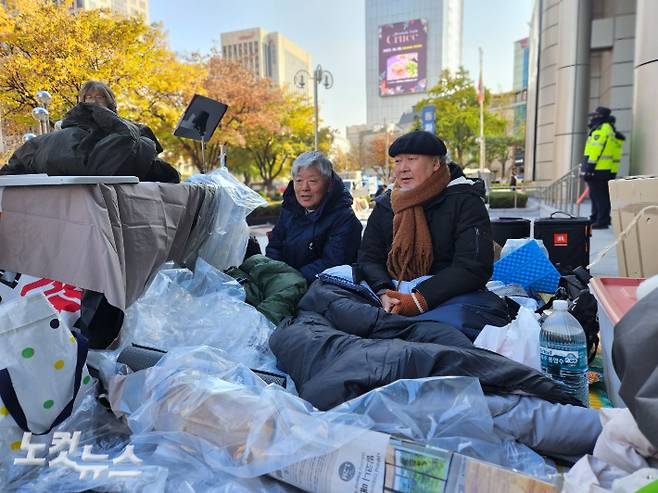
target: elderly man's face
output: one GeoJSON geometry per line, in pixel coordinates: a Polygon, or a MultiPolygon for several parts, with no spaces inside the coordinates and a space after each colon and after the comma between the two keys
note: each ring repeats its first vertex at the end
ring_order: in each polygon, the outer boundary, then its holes
{"type": "Polygon", "coordinates": [[[405,190],[410,190],[416,188],[428,179],[433,173],[439,169],[440,165],[439,159],[431,156],[412,154],[400,154],[394,157],[394,174],[396,178],[396,184],[401,188],[405,190]]]}
{"type": "Polygon", "coordinates": [[[309,209],[315,209],[321,202],[329,187],[329,179],[321,173],[317,166],[307,166],[309,167],[299,169],[293,181],[295,196],[299,204],[303,207],[309,209]]]}

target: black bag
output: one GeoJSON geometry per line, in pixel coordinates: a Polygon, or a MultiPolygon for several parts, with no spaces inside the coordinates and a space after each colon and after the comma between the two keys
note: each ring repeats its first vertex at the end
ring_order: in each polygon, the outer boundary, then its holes
{"type": "Polygon", "coordinates": [[[118,336],[124,320],[124,312],[118,308],[109,303],[103,293],[100,293],[89,290],[84,290],[81,302],[81,315],[74,325],[74,327],[78,328],[88,340],[90,349],[107,349],[118,336]]]}
{"type": "Polygon", "coordinates": [[[548,251],[550,260],[562,274],[568,274],[578,267],[586,268],[589,263],[590,253],[591,221],[587,218],[572,216],[564,212],[559,211],[553,213],[550,217],[537,219],[534,223],[534,237],[543,241],[544,245],[548,251]],[[555,218],[556,213],[568,216],[565,218],[555,218]]]}

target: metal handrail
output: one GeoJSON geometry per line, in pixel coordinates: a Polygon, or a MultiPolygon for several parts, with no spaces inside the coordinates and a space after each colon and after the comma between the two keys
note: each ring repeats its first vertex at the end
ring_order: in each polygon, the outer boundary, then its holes
{"type": "Polygon", "coordinates": [[[548,205],[556,209],[578,216],[580,211],[580,206],[578,199],[581,193],[581,183],[580,170],[579,165],[571,168],[568,172],[540,191],[539,198],[548,205]]]}

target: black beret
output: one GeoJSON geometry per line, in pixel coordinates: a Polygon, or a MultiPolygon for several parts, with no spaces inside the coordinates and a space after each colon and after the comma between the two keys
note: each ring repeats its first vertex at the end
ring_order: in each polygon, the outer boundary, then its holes
{"type": "Polygon", "coordinates": [[[447,149],[443,141],[433,134],[427,131],[417,130],[406,134],[399,137],[393,142],[389,148],[388,153],[390,157],[394,157],[400,154],[413,154],[433,156],[445,156],[447,153],[447,149]]]}

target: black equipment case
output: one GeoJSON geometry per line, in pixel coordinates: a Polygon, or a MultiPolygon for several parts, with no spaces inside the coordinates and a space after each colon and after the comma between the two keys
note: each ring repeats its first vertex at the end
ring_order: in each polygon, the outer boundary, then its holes
{"type": "Polygon", "coordinates": [[[504,247],[506,240],[511,239],[528,238],[530,235],[530,219],[511,217],[501,217],[496,219],[491,220],[492,232],[493,239],[500,247],[504,247]]]}
{"type": "Polygon", "coordinates": [[[580,266],[586,268],[590,261],[590,250],[591,222],[589,218],[575,217],[563,212],[559,211],[554,213],[549,217],[534,220],[534,238],[542,240],[549,253],[550,261],[563,273],[567,273],[580,266]],[[567,217],[553,217],[559,214],[567,217]]]}

